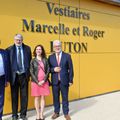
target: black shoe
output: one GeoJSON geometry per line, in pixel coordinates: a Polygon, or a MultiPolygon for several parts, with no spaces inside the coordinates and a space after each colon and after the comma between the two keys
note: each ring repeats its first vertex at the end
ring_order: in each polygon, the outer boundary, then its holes
{"type": "Polygon", "coordinates": [[[27,120],[27,117],[25,116],[21,116],[19,120],[27,120]]]}
{"type": "Polygon", "coordinates": [[[12,120],[18,120],[18,118],[14,116],[13,118],[12,116],[12,120]]]}
{"type": "Polygon", "coordinates": [[[17,114],[13,114],[12,116],[12,120],[18,120],[18,115],[17,114]]]}

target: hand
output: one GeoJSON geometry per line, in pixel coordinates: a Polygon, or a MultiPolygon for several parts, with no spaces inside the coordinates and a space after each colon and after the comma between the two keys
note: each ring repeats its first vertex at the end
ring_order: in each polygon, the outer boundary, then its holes
{"type": "Polygon", "coordinates": [[[60,72],[61,71],[61,67],[55,67],[54,70],[56,72],[60,72]]]}
{"type": "Polygon", "coordinates": [[[69,86],[72,86],[73,83],[69,83],[69,86]]]}
{"type": "Polygon", "coordinates": [[[9,86],[9,82],[6,82],[5,87],[8,87],[9,86]]]}
{"type": "Polygon", "coordinates": [[[39,82],[38,85],[41,86],[44,84],[44,80],[43,80],[39,82]]]}

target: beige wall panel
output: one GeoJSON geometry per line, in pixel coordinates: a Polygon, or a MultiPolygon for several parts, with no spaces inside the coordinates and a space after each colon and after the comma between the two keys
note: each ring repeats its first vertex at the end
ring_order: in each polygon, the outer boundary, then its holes
{"type": "Polygon", "coordinates": [[[80,73],[79,75],[80,71],[80,67],[77,66],[80,64],[79,58],[80,60],[80,56],[79,55],[71,54],[73,62],[74,68],[74,74],[73,85],[70,87],[69,92],[69,98],[70,100],[79,99],[80,97],[80,85],[79,87],[80,81],[80,73]]]}
{"type": "MultiPolygon", "coordinates": [[[[120,29],[119,31],[120,25],[120,16],[117,16],[113,14],[113,15],[96,12],[90,11],[85,11],[88,12],[90,15],[90,20],[84,21],[86,20],[80,20],[80,25],[81,33],[80,40],[83,41],[87,42],[88,44],[88,52],[120,52],[119,41],[120,29]],[[85,28],[87,28],[87,32],[84,31],[86,31],[85,28]]],[[[81,10],[83,10],[82,8],[81,10]]]]}
{"type": "Polygon", "coordinates": [[[22,16],[27,15],[27,11],[28,13],[27,8],[28,4],[28,0],[10,0],[12,1],[6,0],[1,0],[0,3],[0,15],[7,15],[11,16],[9,15],[14,16],[22,16]]]}
{"type": "MultiPolygon", "coordinates": [[[[74,45],[76,42],[80,43],[80,38],[79,34],[76,33],[78,32],[73,32],[73,29],[78,29],[79,25],[79,19],[66,17],[64,16],[60,16],[60,23],[66,25],[64,26],[69,28],[69,32],[68,33],[70,34],[60,34],[60,39],[62,42],[63,47],[63,51],[64,51],[71,54],[73,62],[74,70],[74,81],[73,79],[74,83],[73,86],[70,87],[69,94],[69,99],[71,100],[78,99],[79,97],[79,84],[80,80],[79,73],[80,71],[79,70],[80,68],[78,67],[79,61],[79,54],[76,54],[74,49],[74,45]]],[[[65,7],[64,4],[72,5],[73,6],[78,5],[75,3],[79,1],[74,0],[76,1],[60,1],[60,8],[64,8],[65,7]]],[[[71,10],[73,10],[76,8],[72,7],[71,6],[71,10]]]]}
{"type": "Polygon", "coordinates": [[[60,4],[63,5],[70,6],[74,7],[79,8],[79,0],[60,0],[60,4]]]}
{"type": "Polygon", "coordinates": [[[37,0],[40,1],[44,1],[54,3],[59,4],[60,0],[37,0]]]}
{"type": "Polygon", "coordinates": [[[107,4],[102,2],[100,2],[96,0],[80,0],[80,8],[84,8],[84,10],[98,11],[101,13],[106,13],[111,14],[120,15],[120,13],[118,9],[120,8],[114,5],[107,4]]]}
{"type": "Polygon", "coordinates": [[[120,68],[120,61],[119,63],[120,58],[120,54],[115,54],[109,53],[111,54],[86,54],[80,55],[80,98],[82,98],[95,95],[104,93],[112,91],[120,90],[120,74],[119,76],[120,68]]]}

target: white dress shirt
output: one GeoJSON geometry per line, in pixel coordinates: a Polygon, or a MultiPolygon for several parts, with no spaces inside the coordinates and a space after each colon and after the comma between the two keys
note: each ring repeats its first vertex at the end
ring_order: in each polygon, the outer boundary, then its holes
{"type": "Polygon", "coordinates": [[[0,76],[4,75],[5,73],[3,60],[1,53],[0,55],[0,76]]]}

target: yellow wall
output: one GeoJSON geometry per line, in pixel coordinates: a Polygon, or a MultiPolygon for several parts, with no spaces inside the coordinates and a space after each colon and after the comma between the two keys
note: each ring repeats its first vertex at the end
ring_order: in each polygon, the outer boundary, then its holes
{"type": "MultiPolygon", "coordinates": [[[[47,53],[49,56],[50,52],[51,46],[50,48],[51,42],[55,39],[60,39],[63,43],[63,50],[71,54],[73,60],[75,77],[74,78],[74,85],[70,89],[69,99],[72,100],[78,99],[114,91],[120,90],[120,74],[119,76],[120,68],[120,49],[119,45],[120,43],[119,39],[120,35],[120,8],[115,6],[110,5],[95,1],[96,0],[11,0],[13,1],[5,0],[1,0],[0,9],[0,47],[5,48],[13,44],[13,38],[16,33],[21,33],[24,37],[24,43],[28,44],[32,49],[32,51],[37,44],[41,44],[44,46],[47,53]],[[36,32],[36,29],[34,30],[35,32],[28,31],[23,24],[23,18],[27,21],[29,26],[31,20],[34,20],[35,28],[37,24],[43,25],[59,26],[57,25],[62,24],[69,29],[68,34],[55,34],[54,32],[50,33],[46,29],[46,33],[42,32],[36,32]],[[79,10],[83,12],[83,14],[89,14],[89,18],[75,18],[64,16],[54,14],[54,9],[50,15],[46,2],[48,2],[52,10],[52,3],[55,3],[53,8],[57,9],[61,8],[62,10],[66,7],[70,6],[71,11],[79,10]],[[84,26],[92,30],[103,31],[103,37],[99,37],[98,39],[94,39],[94,37],[88,36],[83,36],[83,30],[84,26]],[[77,30],[76,35],[73,34],[73,29],[77,30]],[[69,48],[71,43],[71,49],[69,48]]],[[[5,102],[4,113],[11,113],[11,104],[10,87],[6,88],[5,102]]],[[[30,85],[29,87],[29,109],[34,108],[33,99],[30,95],[30,85]]],[[[47,105],[52,104],[52,93],[46,100],[47,105]]],[[[58,14],[58,11],[55,13],[58,14]]]]}
{"type": "Polygon", "coordinates": [[[101,30],[105,31],[104,38],[100,38],[96,40],[90,37],[85,37],[81,36],[81,41],[86,41],[89,45],[88,51],[87,54],[80,54],[80,98],[82,98],[95,95],[109,92],[113,91],[120,90],[120,74],[119,76],[120,68],[120,46],[119,48],[120,43],[119,39],[120,35],[120,8],[115,6],[109,5],[102,3],[96,2],[98,1],[81,0],[80,5],[81,9],[89,12],[91,16],[91,17],[90,21],[85,21],[81,22],[80,21],[81,25],[86,25],[90,27],[88,28],[101,30]]]}

